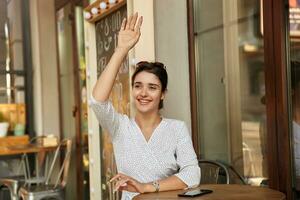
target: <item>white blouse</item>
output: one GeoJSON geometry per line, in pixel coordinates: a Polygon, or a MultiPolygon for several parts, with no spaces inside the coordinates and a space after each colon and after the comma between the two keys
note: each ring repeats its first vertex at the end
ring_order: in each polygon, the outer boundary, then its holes
{"type": "MultiPolygon", "coordinates": [[[[195,152],[192,145],[192,141],[188,130],[184,122],[178,120],[163,118],[160,123],[153,132],[150,139],[147,142],[134,118],[130,118],[126,115],[121,114],[115,111],[114,107],[110,101],[102,102],[97,102],[92,96],[91,101],[91,107],[95,113],[100,125],[107,130],[108,130],[111,135],[118,173],[123,173],[133,178],[142,183],[147,183],[166,178],[173,175],[177,176],[180,179],[189,187],[197,186],[200,182],[200,170],[195,152]]],[[[125,191],[122,194],[122,200],[131,199],[138,193],[132,193],[125,191]]]]}

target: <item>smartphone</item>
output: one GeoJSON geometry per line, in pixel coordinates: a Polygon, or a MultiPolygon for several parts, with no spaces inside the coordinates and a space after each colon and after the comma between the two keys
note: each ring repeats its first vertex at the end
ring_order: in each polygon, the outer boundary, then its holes
{"type": "Polygon", "coordinates": [[[193,197],[200,196],[206,194],[212,193],[213,192],[212,190],[204,189],[193,189],[195,190],[191,190],[183,193],[178,194],[179,197],[193,197]]]}

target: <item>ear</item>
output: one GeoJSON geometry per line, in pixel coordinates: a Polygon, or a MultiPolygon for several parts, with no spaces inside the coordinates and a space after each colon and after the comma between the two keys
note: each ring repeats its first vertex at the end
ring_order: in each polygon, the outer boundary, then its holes
{"type": "Polygon", "coordinates": [[[163,92],[162,92],[161,96],[161,100],[164,100],[167,90],[167,89],[163,92]]]}

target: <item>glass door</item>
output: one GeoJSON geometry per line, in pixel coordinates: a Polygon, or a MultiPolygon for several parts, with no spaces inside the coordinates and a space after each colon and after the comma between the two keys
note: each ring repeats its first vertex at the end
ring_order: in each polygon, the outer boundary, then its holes
{"type": "Polygon", "coordinates": [[[61,123],[61,127],[64,138],[71,138],[73,141],[72,161],[71,165],[77,167],[71,167],[69,173],[69,179],[66,192],[66,199],[89,199],[89,168],[88,145],[87,108],[86,74],[85,52],[84,41],[83,13],[82,2],[78,2],[75,6],[72,1],[70,1],[56,12],[57,32],[59,63],[59,80],[61,123]]]}
{"type": "Polygon", "coordinates": [[[289,30],[290,46],[290,69],[288,75],[288,79],[290,79],[290,83],[289,102],[291,106],[290,130],[292,135],[291,139],[293,148],[292,147],[293,153],[293,175],[295,184],[295,188],[298,198],[300,197],[300,83],[300,39],[299,41],[300,33],[300,19],[299,21],[300,13],[300,1],[296,0],[289,0],[289,24],[290,32],[289,30]]]}
{"type": "Polygon", "coordinates": [[[265,102],[264,55],[263,34],[261,28],[261,5],[259,0],[194,0],[194,15],[196,63],[196,78],[198,118],[200,153],[201,158],[221,161],[231,165],[242,175],[246,178],[247,183],[254,185],[266,185],[268,178],[266,155],[266,111],[265,102]]]}
{"type": "MultiPolygon", "coordinates": [[[[73,47],[72,34],[72,20],[71,16],[73,15],[71,3],[67,3],[64,7],[57,11],[56,15],[57,29],[58,52],[59,66],[59,82],[60,100],[60,104],[61,130],[63,138],[68,138],[72,139],[73,143],[72,155],[71,160],[71,166],[76,166],[76,158],[77,160],[75,145],[76,147],[76,122],[74,110],[75,106],[75,102],[74,73],[73,47]]],[[[76,176],[76,167],[70,167],[68,182],[66,189],[66,199],[76,199],[76,185],[77,181],[76,176]]]]}
{"type": "Polygon", "coordinates": [[[86,71],[85,50],[84,39],[83,10],[82,5],[75,6],[75,14],[76,32],[77,54],[77,61],[79,66],[78,70],[78,74],[79,85],[78,85],[80,93],[79,106],[80,104],[80,134],[77,138],[79,145],[78,153],[81,158],[77,164],[81,165],[79,173],[81,176],[82,181],[80,182],[78,187],[80,187],[82,191],[82,195],[81,199],[87,200],[90,199],[89,192],[90,191],[89,186],[89,162],[88,139],[88,123],[87,102],[88,96],[87,98],[86,75],[86,71]]]}

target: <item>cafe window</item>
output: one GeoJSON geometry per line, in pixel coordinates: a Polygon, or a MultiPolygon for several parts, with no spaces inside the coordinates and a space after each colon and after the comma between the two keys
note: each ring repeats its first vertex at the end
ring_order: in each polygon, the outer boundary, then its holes
{"type": "Polygon", "coordinates": [[[205,159],[216,160],[232,165],[241,175],[245,177],[247,183],[253,185],[267,185],[268,181],[267,161],[266,122],[264,66],[264,53],[263,34],[261,28],[261,1],[257,0],[243,0],[231,1],[207,0],[194,0],[194,14],[196,73],[197,107],[198,128],[200,152],[200,157],[205,159]]]}
{"type": "MultiPolygon", "coordinates": [[[[23,8],[25,4],[28,5],[28,1],[18,1],[14,0],[10,1],[1,0],[0,3],[0,125],[0,136],[9,135],[24,135],[26,126],[28,127],[27,120],[28,116],[26,102],[28,97],[28,93],[26,87],[28,87],[28,77],[30,74],[26,61],[29,59],[27,55],[28,51],[24,53],[24,49],[28,49],[29,42],[24,38],[24,27],[29,20],[29,18],[24,19],[27,7],[23,8]]],[[[30,31],[30,25],[26,29],[26,35],[30,31]]]]}

